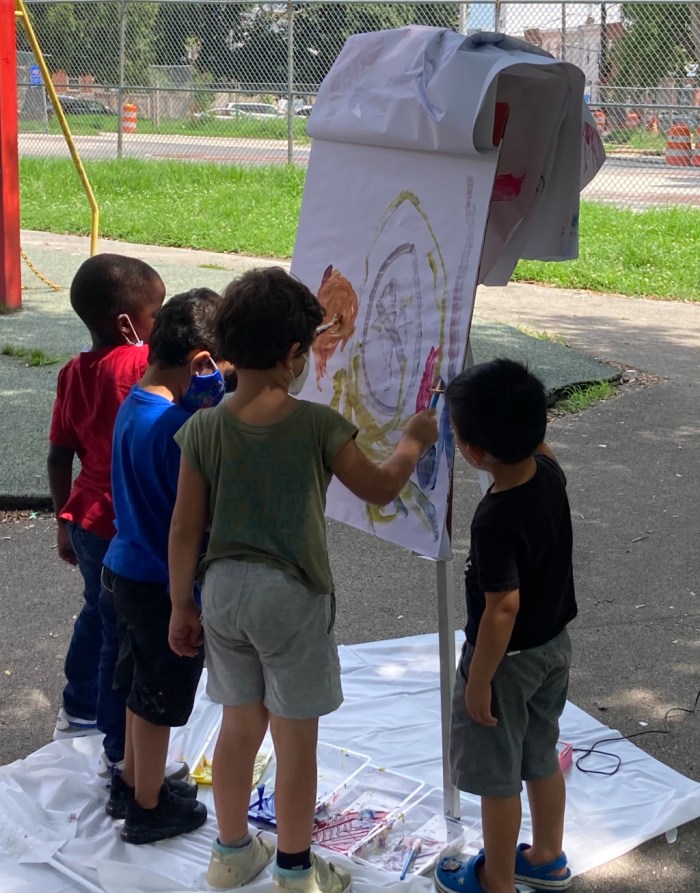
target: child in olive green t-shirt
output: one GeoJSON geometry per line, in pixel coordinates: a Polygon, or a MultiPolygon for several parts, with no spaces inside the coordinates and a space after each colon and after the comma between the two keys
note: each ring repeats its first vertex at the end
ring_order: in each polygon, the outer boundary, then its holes
{"type": "Polygon", "coordinates": [[[310,853],[315,803],[318,717],[336,709],[342,701],[339,663],[333,630],[335,609],[324,518],[326,491],[334,474],[354,494],[369,503],[385,506],[403,489],[424,450],[438,439],[433,411],[422,412],[410,419],[392,457],[377,466],[356,445],[357,427],[329,407],[295,399],[308,373],[308,353],[325,311],[310,291],[280,268],[251,271],[227,287],[217,327],[223,356],[235,365],[239,381],[235,395],[218,407],[195,414],[176,435],[182,454],[177,500],[170,532],[171,648],[181,656],[194,656],[204,634],[207,655],[209,696],[223,704],[222,725],[214,756],[213,779],[219,835],[213,846],[207,881],[219,890],[241,886],[255,878],[272,858],[273,848],[249,834],[247,820],[254,760],[269,724],[278,761],[274,791],[279,847],[272,881],[278,886],[301,893],[342,893],[350,886],[350,875],[310,853]],[[210,537],[206,556],[201,616],[191,594],[202,534],[209,525],[210,537]]]}

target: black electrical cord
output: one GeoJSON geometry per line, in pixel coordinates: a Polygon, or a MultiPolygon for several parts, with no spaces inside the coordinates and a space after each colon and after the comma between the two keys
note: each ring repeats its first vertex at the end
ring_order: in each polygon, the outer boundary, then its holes
{"type": "Polygon", "coordinates": [[[646,735],[655,734],[670,735],[671,731],[668,722],[670,716],[675,713],[694,714],[700,702],[700,689],[691,708],[673,707],[666,712],[663,719],[664,729],[647,729],[627,735],[622,735],[598,740],[589,748],[572,748],[572,752],[583,754],[575,760],[575,765],[582,773],[606,776],[614,776],[622,766],[622,760],[619,755],[597,749],[599,745],[618,741],[629,740],[646,735]],[[590,757],[595,755],[607,757],[616,762],[611,769],[585,769],[581,764],[590,757]]]}

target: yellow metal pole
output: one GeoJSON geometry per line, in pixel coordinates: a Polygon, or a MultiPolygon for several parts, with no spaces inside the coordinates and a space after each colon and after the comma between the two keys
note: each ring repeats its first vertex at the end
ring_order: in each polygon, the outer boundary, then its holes
{"type": "Polygon", "coordinates": [[[75,166],[91,210],[90,256],[97,254],[99,230],[99,208],[92,188],[77,149],[66,118],[59,100],[41,49],[23,0],[15,0],[15,16],[21,20],[31,47],[40,69],[45,87],[48,93],[75,166]]]}

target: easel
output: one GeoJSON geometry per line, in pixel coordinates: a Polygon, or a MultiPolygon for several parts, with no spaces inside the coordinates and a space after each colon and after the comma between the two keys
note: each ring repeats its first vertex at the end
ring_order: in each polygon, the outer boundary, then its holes
{"type": "MultiPolygon", "coordinates": [[[[438,641],[440,672],[440,696],[444,815],[458,820],[461,816],[460,793],[451,781],[449,758],[449,740],[453,690],[456,667],[455,626],[455,595],[453,561],[452,557],[445,559],[438,559],[436,563],[436,582],[438,617],[438,641]]],[[[493,145],[500,148],[505,132],[509,111],[508,104],[496,102],[493,131],[493,145]]],[[[445,539],[451,546],[452,530],[452,501],[454,484],[451,480],[445,524],[445,539]]],[[[469,336],[462,371],[474,365],[472,344],[469,336]]],[[[479,477],[482,493],[486,492],[489,485],[489,476],[480,470],[479,477]]],[[[474,311],[469,321],[470,330],[474,311]]]]}

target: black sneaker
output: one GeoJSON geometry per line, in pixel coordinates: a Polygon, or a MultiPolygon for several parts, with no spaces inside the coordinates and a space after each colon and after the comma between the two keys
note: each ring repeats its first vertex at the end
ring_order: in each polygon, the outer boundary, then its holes
{"type": "MultiPolygon", "coordinates": [[[[125,819],[127,811],[127,804],[134,799],[134,789],[126,784],[121,775],[115,774],[110,785],[110,795],[105,807],[108,815],[115,819],[125,819]]],[[[166,777],[164,784],[170,792],[182,798],[195,800],[198,790],[197,785],[166,777]]]]}
{"type": "Polygon", "coordinates": [[[196,830],[204,824],[207,818],[207,810],[204,804],[194,799],[185,799],[173,794],[164,783],[161,789],[158,805],[151,809],[143,809],[133,799],[127,803],[126,818],[120,834],[122,841],[134,844],[146,844],[173,837],[196,830]]]}

